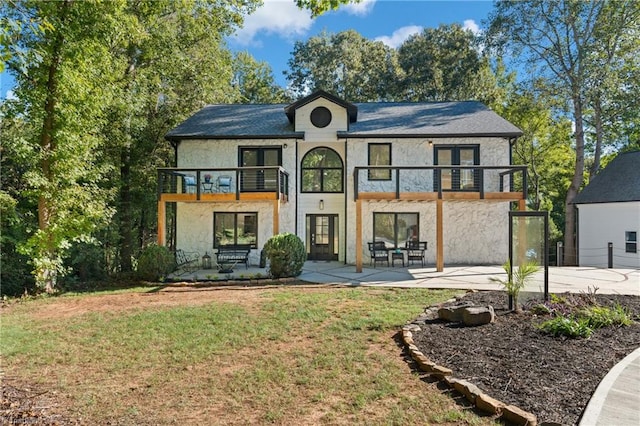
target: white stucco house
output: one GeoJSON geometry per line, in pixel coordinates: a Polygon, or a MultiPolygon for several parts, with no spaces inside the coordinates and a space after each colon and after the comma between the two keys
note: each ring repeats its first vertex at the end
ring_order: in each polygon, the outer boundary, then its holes
{"type": "Polygon", "coordinates": [[[640,151],[618,154],[577,196],[574,201],[578,211],[578,230],[577,234],[578,262],[579,266],[608,267],[609,261],[609,252],[608,245],[612,242],[612,266],[616,268],[640,268],[640,252],[638,245],[638,237],[640,233],[640,151]]]}
{"type": "Polygon", "coordinates": [[[405,249],[410,241],[427,242],[426,262],[441,270],[445,264],[502,264],[508,257],[508,211],[512,208],[525,209],[526,167],[511,165],[511,145],[521,133],[519,129],[479,102],[403,103],[350,103],[321,90],[291,104],[249,105],[209,105],[198,112],[165,135],[176,150],[176,167],[158,169],[158,200],[159,244],[191,251],[214,253],[220,245],[251,244],[250,263],[258,264],[261,247],[274,234],[289,232],[297,234],[306,244],[309,260],[334,260],[355,265],[358,272],[371,260],[367,242],[382,241],[390,250],[405,249]]]}

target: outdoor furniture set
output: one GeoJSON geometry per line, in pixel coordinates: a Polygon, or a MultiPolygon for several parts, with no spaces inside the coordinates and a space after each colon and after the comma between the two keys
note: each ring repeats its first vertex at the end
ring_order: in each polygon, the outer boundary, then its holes
{"type": "MultiPolygon", "coordinates": [[[[217,268],[220,273],[232,273],[235,266],[240,263],[244,263],[248,270],[249,254],[252,247],[248,244],[236,244],[234,245],[223,245],[219,246],[216,255],[217,268]]],[[[176,275],[181,275],[187,273],[192,273],[200,269],[210,268],[210,257],[206,253],[209,265],[204,266],[204,257],[201,258],[199,253],[195,252],[187,252],[181,249],[175,250],[176,269],[179,273],[176,275]]]]}
{"type": "MultiPolygon", "coordinates": [[[[228,193],[231,191],[232,177],[228,175],[219,175],[213,182],[211,174],[205,174],[202,183],[202,191],[206,193],[211,193],[215,192],[222,193],[228,193]]],[[[196,180],[196,176],[191,175],[178,172],[174,173],[183,178],[183,191],[186,193],[195,193],[197,184],[196,180]]]]}
{"type": "Polygon", "coordinates": [[[395,261],[401,261],[403,268],[405,265],[405,252],[406,254],[407,264],[412,264],[420,260],[421,266],[424,266],[426,259],[427,242],[407,241],[406,247],[395,248],[388,248],[383,241],[375,241],[373,242],[368,242],[368,246],[371,260],[370,263],[375,267],[375,263],[384,263],[388,266],[395,266],[395,261]],[[391,259],[391,265],[390,264],[390,257],[391,259]]]}

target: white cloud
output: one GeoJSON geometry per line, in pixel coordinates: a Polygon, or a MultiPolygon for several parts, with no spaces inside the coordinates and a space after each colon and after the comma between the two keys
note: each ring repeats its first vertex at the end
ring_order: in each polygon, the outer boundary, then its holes
{"type": "Polygon", "coordinates": [[[338,10],[343,10],[347,13],[352,15],[361,16],[365,16],[369,14],[373,10],[376,0],[363,0],[358,3],[351,3],[344,5],[340,6],[338,10]]]}
{"type": "Polygon", "coordinates": [[[309,29],[313,22],[309,11],[299,9],[292,0],[264,0],[264,4],[260,7],[252,14],[246,17],[242,28],[237,31],[233,38],[238,43],[244,45],[256,44],[254,39],[257,33],[262,32],[269,34],[276,34],[284,38],[305,34],[309,29]]]}
{"type": "Polygon", "coordinates": [[[476,22],[472,19],[468,19],[463,22],[463,29],[471,30],[475,35],[477,35],[481,32],[480,28],[476,22]]]}
{"type": "Polygon", "coordinates": [[[412,35],[422,32],[423,28],[420,26],[411,25],[411,26],[402,27],[394,31],[391,36],[380,36],[375,38],[376,41],[382,41],[386,45],[392,48],[396,48],[399,46],[412,35]]]}

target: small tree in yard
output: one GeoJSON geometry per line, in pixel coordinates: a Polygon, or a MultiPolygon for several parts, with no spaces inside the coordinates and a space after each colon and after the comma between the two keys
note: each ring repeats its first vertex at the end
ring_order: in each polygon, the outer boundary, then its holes
{"type": "Polygon", "coordinates": [[[302,267],[306,259],[306,252],[304,244],[298,236],[290,233],[285,233],[271,237],[264,246],[263,250],[270,262],[269,271],[271,277],[275,278],[299,276],[302,271],[302,267]]]}
{"type": "Polygon", "coordinates": [[[509,260],[502,265],[507,275],[506,281],[496,277],[490,277],[490,281],[499,283],[503,285],[507,291],[508,295],[512,297],[515,308],[514,309],[516,313],[521,312],[520,306],[518,300],[519,293],[526,284],[539,269],[538,265],[534,262],[526,262],[518,266],[518,268],[514,271],[509,260]]]}

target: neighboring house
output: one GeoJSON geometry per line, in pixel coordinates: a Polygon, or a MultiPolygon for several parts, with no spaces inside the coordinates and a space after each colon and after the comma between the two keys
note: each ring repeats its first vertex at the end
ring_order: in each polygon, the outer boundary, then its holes
{"type": "Polygon", "coordinates": [[[511,145],[522,131],[479,102],[399,103],[370,103],[352,104],[320,90],[290,105],[209,105],[169,132],[165,137],[175,146],[177,167],[159,169],[158,202],[159,244],[166,245],[168,226],[177,249],[214,253],[219,245],[249,243],[253,248],[249,262],[257,265],[262,245],[274,234],[289,232],[297,234],[305,243],[310,260],[334,260],[356,265],[357,272],[370,260],[367,242],[383,241],[388,248],[404,248],[408,241],[428,241],[426,261],[441,270],[445,264],[501,264],[508,258],[508,213],[513,202],[524,210],[526,194],[521,188],[526,188],[526,167],[511,165],[511,145]]]}
{"type": "Polygon", "coordinates": [[[578,210],[578,233],[577,237],[578,257],[578,265],[583,266],[608,267],[608,244],[612,242],[612,251],[613,267],[619,268],[623,267],[640,268],[640,252],[638,245],[638,237],[640,233],[640,151],[618,154],[576,197],[574,202],[578,210]]]}

